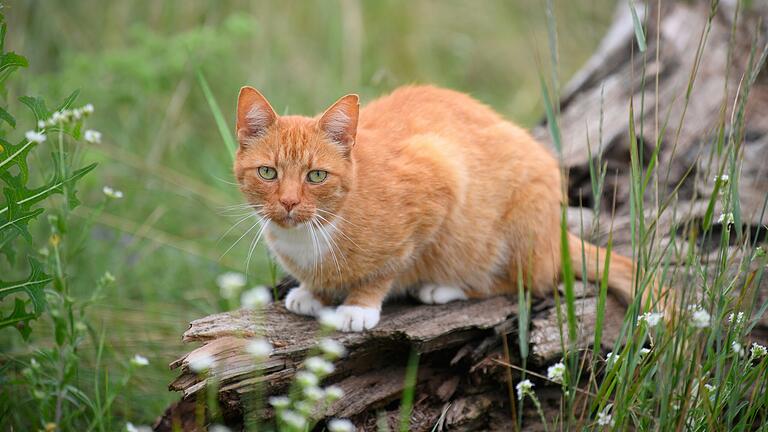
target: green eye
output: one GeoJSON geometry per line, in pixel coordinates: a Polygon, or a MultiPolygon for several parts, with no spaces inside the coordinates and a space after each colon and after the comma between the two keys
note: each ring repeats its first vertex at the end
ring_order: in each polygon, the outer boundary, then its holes
{"type": "Polygon", "coordinates": [[[274,180],[277,176],[277,172],[274,168],[266,166],[262,166],[258,168],[258,170],[259,176],[266,180],[274,180]]]}
{"type": "Polygon", "coordinates": [[[323,182],[327,177],[328,172],[321,170],[313,170],[309,172],[307,176],[307,180],[311,183],[315,183],[315,184],[323,182]]]}

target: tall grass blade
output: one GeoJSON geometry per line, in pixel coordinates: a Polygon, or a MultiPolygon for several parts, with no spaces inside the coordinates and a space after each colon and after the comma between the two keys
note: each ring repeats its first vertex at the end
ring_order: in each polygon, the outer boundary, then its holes
{"type": "Polygon", "coordinates": [[[220,135],[226,146],[232,160],[234,161],[237,148],[237,144],[233,136],[230,131],[230,127],[225,120],[224,116],[206,80],[202,71],[198,69],[197,74],[198,81],[205,98],[211,110],[220,135]]]}

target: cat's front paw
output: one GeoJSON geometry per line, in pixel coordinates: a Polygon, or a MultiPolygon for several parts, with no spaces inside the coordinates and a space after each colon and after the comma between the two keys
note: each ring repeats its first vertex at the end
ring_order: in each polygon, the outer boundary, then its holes
{"type": "Polygon", "coordinates": [[[301,286],[291,289],[286,296],[285,303],[287,309],[295,314],[311,316],[316,316],[324,306],[321,301],[316,298],[312,293],[302,285],[301,286]]]}
{"type": "Polygon", "coordinates": [[[420,288],[417,294],[420,301],[425,304],[443,304],[457,300],[467,300],[467,295],[462,289],[455,287],[433,284],[426,284],[420,288]]]}
{"type": "Polygon", "coordinates": [[[337,329],[344,332],[359,332],[373,328],[380,321],[380,310],[375,308],[347,305],[340,305],[335,312],[337,329]]]}

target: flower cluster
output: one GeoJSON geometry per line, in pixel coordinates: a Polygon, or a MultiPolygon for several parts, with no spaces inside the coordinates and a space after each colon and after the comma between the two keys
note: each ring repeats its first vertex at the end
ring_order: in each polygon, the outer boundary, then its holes
{"type": "Polygon", "coordinates": [[[235,298],[240,292],[247,282],[244,274],[236,272],[229,272],[221,274],[217,277],[216,282],[220,289],[221,296],[224,298],[229,299],[235,298]]]}
{"type": "Polygon", "coordinates": [[[524,396],[528,395],[529,396],[533,394],[532,387],[533,389],[534,385],[530,380],[526,379],[519,382],[516,386],[518,400],[523,400],[524,396]]]}
{"type": "Polygon", "coordinates": [[[193,358],[189,360],[188,365],[190,369],[194,372],[199,373],[203,373],[215,366],[216,362],[214,358],[209,354],[204,353],[197,355],[193,356],[193,358]]]}
{"type": "Polygon", "coordinates": [[[241,304],[244,309],[259,309],[272,302],[272,296],[269,290],[263,286],[258,286],[244,292],[241,297],[241,304]]]}
{"type": "Polygon", "coordinates": [[[733,213],[729,212],[728,213],[724,213],[719,216],[716,222],[726,226],[729,226],[734,224],[734,218],[733,213]]]}
{"type": "Polygon", "coordinates": [[[597,420],[597,424],[601,426],[614,426],[614,421],[610,412],[612,408],[612,404],[608,404],[602,411],[598,413],[597,420]]]}
{"type": "Polygon", "coordinates": [[[255,339],[251,341],[246,345],[245,349],[248,354],[252,355],[255,359],[259,360],[263,360],[267,358],[272,354],[273,348],[271,343],[265,339],[259,338],[261,339],[255,339]]]}
{"type": "Polygon", "coordinates": [[[648,312],[640,316],[639,319],[641,322],[645,322],[649,327],[654,327],[660,322],[664,315],[660,313],[654,313],[648,312]]]}
{"type": "Polygon", "coordinates": [[[124,195],[122,191],[113,188],[109,186],[104,186],[102,190],[105,195],[109,198],[114,199],[119,199],[123,198],[124,195]]]}
{"type": "Polygon", "coordinates": [[[549,367],[547,371],[547,375],[548,379],[556,383],[562,384],[564,383],[564,379],[566,368],[563,362],[561,361],[549,367]]]}
{"type": "Polygon", "coordinates": [[[135,366],[141,367],[146,366],[150,363],[149,362],[147,358],[139,354],[136,354],[130,361],[131,364],[135,366]]]}
{"type": "MultiPolygon", "coordinates": [[[[337,341],[326,337],[318,342],[319,354],[308,358],[303,362],[304,369],[296,373],[294,380],[294,385],[298,391],[291,392],[291,397],[281,396],[270,397],[269,402],[275,409],[277,418],[280,425],[290,431],[305,430],[316,414],[335,401],[343,397],[344,393],[340,387],[333,385],[324,388],[320,387],[320,381],[335,371],[335,365],[331,362],[345,355],[346,351],[343,345],[337,341]]],[[[349,420],[341,419],[335,419],[328,422],[327,427],[329,431],[344,432],[354,430],[354,426],[349,420]]]]}
{"type": "Polygon", "coordinates": [[[758,359],[767,355],[768,355],[768,349],[764,346],[761,345],[757,343],[753,343],[750,349],[751,358],[756,359],[758,359]]]}
{"type": "Polygon", "coordinates": [[[730,313],[728,317],[728,320],[729,324],[733,324],[737,326],[741,326],[745,321],[745,316],[744,312],[739,312],[737,313],[730,313]]]}
{"type": "Polygon", "coordinates": [[[688,309],[692,311],[691,318],[691,323],[694,327],[699,328],[705,328],[709,327],[710,323],[710,314],[705,310],[699,306],[693,306],[688,309]]]}

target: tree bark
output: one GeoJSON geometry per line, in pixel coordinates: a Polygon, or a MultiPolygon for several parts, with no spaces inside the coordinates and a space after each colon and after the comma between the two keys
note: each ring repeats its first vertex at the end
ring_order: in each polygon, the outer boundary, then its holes
{"type": "MultiPolygon", "coordinates": [[[[751,60],[754,65],[767,41],[768,5],[756,5],[752,10],[742,11],[734,25],[734,2],[723,1],[710,20],[709,2],[649,1],[647,10],[639,3],[641,20],[646,23],[647,52],[639,52],[627,3],[621,1],[614,22],[597,51],[563,90],[559,108],[563,166],[569,171],[569,228],[603,245],[612,232],[614,249],[628,255],[632,253],[629,204],[630,105],[645,169],[650,165],[657,136],[661,136],[654,192],[644,198],[650,209],[669,198],[668,208],[677,208],[662,215],[655,227],[660,249],[669,246],[683,252],[688,245],[669,236],[682,228],[700,227],[713,189],[712,179],[724,158],[715,151],[718,119],[738,115],[751,60]],[[594,196],[590,179],[590,163],[607,164],[606,188],[601,196],[594,196]],[[697,57],[702,34],[707,38],[697,57]]],[[[562,356],[561,331],[554,298],[533,303],[529,330],[530,354],[524,363],[519,353],[518,299],[496,297],[487,299],[431,306],[402,303],[386,306],[379,326],[369,332],[331,335],[350,351],[323,384],[336,383],[347,395],[319,414],[323,417],[349,417],[363,430],[376,430],[376,421],[386,421],[397,429],[399,403],[407,359],[412,349],[421,355],[411,423],[412,430],[498,430],[511,430],[510,397],[519,373],[504,364],[524,365],[538,371],[562,356]]],[[[237,427],[254,399],[284,393],[306,354],[316,346],[319,329],[314,320],[290,314],[277,302],[260,314],[244,310],[213,315],[192,322],[182,340],[201,345],[169,365],[181,374],[169,386],[183,397],[156,422],[155,430],[171,430],[173,424],[195,431],[197,406],[203,402],[206,386],[215,380],[219,389],[217,395],[226,423],[237,427]],[[257,365],[243,349],[249,338],[259,335],[268,338],[276,349],[267,361],[257,365]],[[189,370],[189,362],[202,355],[211,355],[217,364],[206,377],[189,370]]],[[[743,234],[766,237],[758,228],[768,224],[768,212],[764,211],[768,184],[768,73],[760,71],[747,99],[742,149],[744,157],[739,186],[743,234]]],[[[589,348],[594,336],[596,302],[594,285],[577,285],[578,348],[589,348]]],[[[625,309],[610,297],[603,332],[603,348],[609,349],[616,340],[625,309]]],[[[536,387],[546,410],[559,410],[559,387],[536,387]]],[[[767,340],[768,318],[764,317],[754,333],[755,340],[767,340]]],[[[535,412],[521,412],[528,430],[537,430],[535,412]]],[[[542,142],[551,143],[545,124],[533,131],[542,142]]],[[[757,300],[768,300],[768,283],[763,281],[757,300]]],[[[719,245],[700,244],[704,259],[719,245]]],[[[684,284],[689,276],[681,272],[675,278],[684,284]]],[[[288,280],[279,287],[283,293],[294,282],[288,280]]],[[[684,264],[672,257],[671,268],[684,264]]],[[[266,419],[273,414],[267,409],[260,414],[266,419]]],[[[733,254],[737,257],[741,250],[734,243],[733,254]]]]}

